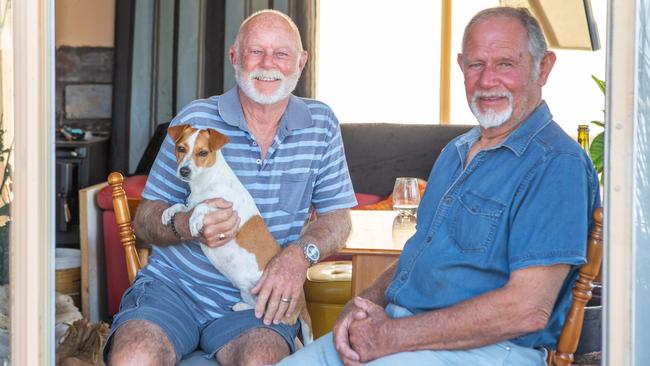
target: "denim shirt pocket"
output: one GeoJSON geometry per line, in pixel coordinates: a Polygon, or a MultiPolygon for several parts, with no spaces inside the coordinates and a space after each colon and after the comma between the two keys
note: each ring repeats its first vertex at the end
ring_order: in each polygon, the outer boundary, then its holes
{"type": "MultiPolygon", "coordinates": [[[[303,207],[299,207],[305,202],[309,203],[311,199],[312,193],[311,181],[312,174],[309,172],[306,173],[294,174],[283,174],[280,179],[279,208],[283,211],[293,214],[300,210],[303,207]]],[[[309,204],[306,205],[308,208],[309,204]]]]}
{"type": "Polygon", "coordinates": [[[467,190],[463,195],[459,197],[459,202],[452,218],[450,234],[452,240],[459,248],[463,252],[484,252],[494,241],[497,226],[501,215],[505,208],[505,204],[492,199],[483,197],[475,192],[467,190]]]}

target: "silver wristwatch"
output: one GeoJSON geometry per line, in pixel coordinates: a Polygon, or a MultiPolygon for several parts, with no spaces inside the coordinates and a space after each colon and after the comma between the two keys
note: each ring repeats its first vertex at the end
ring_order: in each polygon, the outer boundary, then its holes
{"type": "Polygon", "coordinates": [[[297,244],[302,247],[304,255],[307,261],[309,262],[310,266],[314,265],[315,264],[319,261],[320,257],[320,252],[318,248],[315,244],[306,242],[300,242],[300,240],[297,244]]]}

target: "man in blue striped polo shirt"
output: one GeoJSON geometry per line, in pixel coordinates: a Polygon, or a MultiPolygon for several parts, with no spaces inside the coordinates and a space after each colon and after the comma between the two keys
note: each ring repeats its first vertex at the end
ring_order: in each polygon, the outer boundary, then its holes
{"type": "Polygon", "coordinates": [[[134,284],[124,295],[105,350],[105,358],[112,364],[172,364],[198,348],[224,365],[275,363],[293,351],[297,327],[280,324],[280,319],[295,308],[310,265],[340,249],[350,230],[349,208],[356,204],[345,158],[338,121],[329,107],[317,101],[299,98],[291,95],[307,59],[297,28],[291,19],[279,12],[267,10],[254,14],[243,22],[230,53],[238,85],[224,94],[192,102],[176,116],[170,125],[189,124],[198,128],[213,128],[226,135],[230,141],[222,150],[223,156],[253,197],[271,232],[283,249],[268,265],[261,280],[253,291],[259,295],[255,310],[233,312],[230,307],[240,301],[239,291],[212,266],[201,250],[199,241],[213,248],[225,244],[238,234],[239,218],[231,203],[219,198],[210,200],[209,204],[220,209],[205,216],[202,237],[191,237],[187,222],[192,212],[176,214],[169,227],[161,224],[161,212],[174,203],[184,203],[189,193],[187,184],[177,178],[174,145],[169,136],[165,139],[149,176],[135,220],[138,237],[155,244],[147,266],[140,271],[134,284]],[[319,218],[305,226],[313,206],[319,218]]]}

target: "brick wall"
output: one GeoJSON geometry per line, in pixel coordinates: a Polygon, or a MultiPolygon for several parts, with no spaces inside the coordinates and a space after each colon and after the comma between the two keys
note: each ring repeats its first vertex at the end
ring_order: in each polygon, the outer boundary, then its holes
{"type": "Polygon", "coordinates": [[[56,105],[57,127],[64,125],[91,131],[110,131],[112,102],[113,60],[113,47],[76,47],[62,46],[56,50],[56,105]]]}

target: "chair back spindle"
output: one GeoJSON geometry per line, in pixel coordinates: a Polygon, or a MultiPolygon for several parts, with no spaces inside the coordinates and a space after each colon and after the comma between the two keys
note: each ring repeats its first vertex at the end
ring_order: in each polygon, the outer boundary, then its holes
{"type": "Polygon", "coordinates": [[[112,189],[112,196],[115,215],[119,230],[121,243],[124,249],[129,280],[132,284],[137,273],[142,267],[136,248],[135,243],[136,238],[132,226],[131,216],[127,197],[122,185],[124,178],[119,172],[112,172],[108,178],[108,182],[112,189]]]}
{"type": "Polygon", "coordinates": [[[580,267],[578,278],[573,290],[573,300],[558,341],[557,350],[551,355],[549,364],[553,366],[570,366],[574,360],[573,356],[577,348],[581,333],[584,319],[585,307],[592,297],[593,282],[599,272],[601,267],[603,248],[603,208],[597,208],[594,212],[594,224],[589,234],[587,245],[587,262],[580,267]]]}

